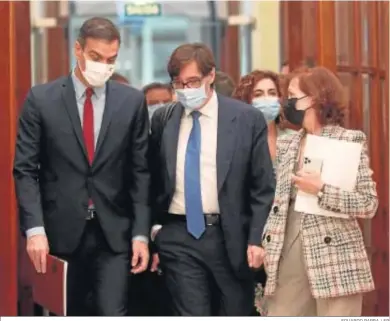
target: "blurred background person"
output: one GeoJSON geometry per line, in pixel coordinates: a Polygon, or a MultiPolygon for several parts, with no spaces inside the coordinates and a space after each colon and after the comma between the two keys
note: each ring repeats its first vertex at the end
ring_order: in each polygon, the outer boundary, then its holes
{"type": "Polygon", "coordinates": [[[290,71],[289,64],[289,62],[288,61],[284,61],[281,67],[281,69],[280,73],[283,75],[288,75],[290,71]]]}
{"type": "Polygon", "coordinates": [[[155,82],[148,85],[143,88],[144,96],[145,94],[150,120],[156,110],[162,107],[165,107],[174,101],[174,96],[172,88],[170,84],[168,84],[157,82],[155,82]]]}
{"type": "Polygon", "coordinates": [[[362,312],[362,304],[363,294],[374,290],[374,283],[358,219],[370,219],[375,216],[378,205],[378,200],[375,181],[373,181],[367,151],[367,139],[362,131],[343,129],[347,104],[343,87],[338,78],[325,67],[304,68],[294,73],[288,82],[288,97],[284,106],[284,115],[292,123],[302,127],[300,131],[293,135],[283,137],[278,140],[276,168],[277,174],[277,184],[274,202],[263,235],[263,246],[266,252],[265,267],[267,274],[267,282],[265,290],[269,316],[360,316],[362,312]],[[359,143],[363,146],[355,187],[351,192],[325,183],[321,180],[320,171],[310,173],[304,169],[303,157],[305,150],[306,134],[318,135],[327,138],[359,143]],[[294,211],[296,194],[298,190],[317,197],[319,208],[339,214],[347,215],[348,219],[338,217],[314,215],[294,211]]]}
{"type": "Polygon", "coordinates": [[[280,109],[281,89],[279,81],[279,76],[275,73],[271,71],[256,70],[241,78],[232,97],[252,105],[257,109],[261,110],[268,124],[268,143],[272,160],[274,161],[276,157],[276,141],[278,136],[288,134],[294,131],[284,127],[284,120],[280,109]]]}
{"type": "MultiPolygon", "coordinates": [[[[302,68],[303,67],[312,68],[316,66],[316,63],[314,58],[309,56],[302,60],[300,64],[302,68]]],[[[283,75],[288,75],[290,72],[290,68],[289,61],[284,61],[281,67],[281,69],[280,73],[283,75]]]]}
{"type": "MultiPolygon", "coordinates": [[[[167,316],[171,315],[170,305],[171,305],[169,294],[164,283],[164,277],[161,272],[161,270],[150,269],[132,277],[132,285],[130,289],[131,304],[130,309],[130,315],[135,316],[167,316]]],[[[143,90],[147,104],[149,116],[149,120],[157,110],[168,106],[173,103],[173,92],[170,84],[166,84],[158,82],[154,82],[144,87],[143,90]]],[[[155,251],[153,244],[150,244],[150,251],[153,252],[155,251]]]]}
{"type": "Polygon", "coordinates": [[[145,95],[148,106],[150,106],[158,104],[163,104],[167,103],[172,102],[173,98],[173,92],[171,87],[170,84],[163,83],[157,82],[153,82],[153,83],[146,85],[143,89],[143,91],[145,95]]]}
{"type": "Polygon", "coordinates": [[[215,75],[214,86],[215,91],[219,94],[226,96],[231,97],[234,91],[235,87],[235,83],[231,77],[226,73],[221,71],[216,71],[215,75]]]}
{"type": "Polygon", "coordinates": [[[116,72],[114,72],[112,76],[111,75],[110,80],[116,81],[118,82],[126,85],[130,85],[130,83],[128,79],[122,75],[116,72]]]}
{"type": "MultiPolygon", "coordinates": [[[[135,316],[167,316],[171,315],[169,294],[164,283],[164,278],[161,274],[161,270],[148,269],[147,271],[132,277],[132,283],[130,289],[131,304],[130,307],[130,315],[135,316]]],[[[170,84],[166,84],[158,82],[154,82],[143,87],[143,90],[147,104],[149,119],[151,119],[155,111],[173,103],[173,92],[170,84]]],[[[153,244],[150,244],[150,251],[154,252],[153,244]]]]}

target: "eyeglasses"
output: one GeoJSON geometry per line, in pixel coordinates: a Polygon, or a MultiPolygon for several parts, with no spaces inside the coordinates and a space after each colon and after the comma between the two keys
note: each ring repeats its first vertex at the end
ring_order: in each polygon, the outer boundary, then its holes
{"type": "Polygon", "coordinates": [[[175,89],[194,88],[199,88],[202,84],[202,78],[194,78],[192,79],[191,79],[186,82],[182,82],[178,80],[174,80],[170,83],[174,90],[175,89]]]}

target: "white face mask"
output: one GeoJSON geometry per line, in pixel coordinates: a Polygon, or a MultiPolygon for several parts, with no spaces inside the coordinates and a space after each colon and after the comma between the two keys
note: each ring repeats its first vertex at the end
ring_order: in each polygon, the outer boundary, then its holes
{"type": "Polygon", "coordinates": [[[280,110],[280,106],[279,99],[278,97],[259,97],[252,100],[252,105],[256,108],[260,110],[263,114],[267,122],[270,122],[275,120],[279,114],[280,110]]]}
{"type": "Polygon", "coordinates": [[[85,69],[84,71],[80,69],[82,74],[88,83],[93,87],[102,87],[108,80],[114,72],[115,68],[115,64],[106,64],[85,59],[85,69]]]}
{"type": "Polygon", "coordinates": [[[159,104],[148,105],[149,120],[151,120],[152,117],[155,111],[161,108],[165,107],[171,103],[157,103],[159,104]]]}
{"type": "Polygon", "coordinates": [[[205,84],[202,84],[202,86],[198,88],[191,88],[177,89],[175,90],[177,97],[179,101],[185,108],[190,110],[194,110],[198,108],[204,104],[207,99],[207,95],[206,91],[205,84]]]}

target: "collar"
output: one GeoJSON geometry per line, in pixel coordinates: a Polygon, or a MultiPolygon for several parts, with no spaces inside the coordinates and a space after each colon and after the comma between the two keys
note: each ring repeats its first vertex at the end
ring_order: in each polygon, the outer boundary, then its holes
{"type": "MultiPolygon", "coordinates": [[[[199,109],[198,111],[203,115],[211,118],[215,116],[218,106],[218,98],[216,93],[214,89],[212,95],[210,99],[206,104],[206,105],[199,109]]],[[[185,115],[188,116],[191,114],[192,110],[186,109],[185,110],[185,115]]]]}
{"type": "MultiPolygon", "coordinates": [[[[340,135],[340,133],[343,133],[345,129],[342,127],[338,125],[326,125],[322,127],[320,132],[318,135],[318,136],[327,137],[336,137],[340,135]]],[[[305,129],[301,128],[298,132],[300,135],[302,137],[308,133],[305,129]]]]}
{"type": "MultiPolygon", "coordinates": [[[[72,80],[73,82],[77,100],[81,99],[85,94],[85,92],[87,88],[80,80],[75,74],[75,70],[73,70],[71,74],[72,80]]],[[[98,99],[106,92],[106,83],[105,85],[101,87],[97,87],[93,88],[94,92],[94,96],[95,94],[98,99]]]]}

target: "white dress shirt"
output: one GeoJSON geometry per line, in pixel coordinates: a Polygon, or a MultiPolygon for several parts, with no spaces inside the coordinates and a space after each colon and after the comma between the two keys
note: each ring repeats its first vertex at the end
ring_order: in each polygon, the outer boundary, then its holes
{"type": "MultiPolygon", "coordinates": [[[[218,111],[218,101],[215,91],[208,103],[198,111],[202,114],[199,119],[201,130],[200,174],[202,203],[203,212],[207,214],[215,213],[219,213],[219,209],[217,185],[217,171],[216,167],[217,145],[218,111]]],[[[193,118],[190,110],[186,109],[181,119],[177,150],[176,181],[176,188],[169,209],[169,213],[174,214],[185,215],[184,175],[186,150],[189,137],[193,124],[193,118]]]]}
{"type": "MultiPolygon", "coordinates": [[[[201,114],[199,119],[201,130],[201,146],[200,165],[202,206],[204,214],[220,214],[218,198],[217,177],[217,166],[216,162],[217,154],[217,145],[218,115],[219,109],[217,95],[214,91],[209,101],[205,106],[198,110],[201,114]]],[[[193,124],[193,118],[191,115],[191,111],[186,109],[181,118],[177,149],[176,178],[175,191],[168,211],[170,214],[185,215],[184,174],[186,150],[189,137],[193,124]]],[[[157,230],[161,228],[161,225],[155,225],[152,229],[152,238],[153,240],[157,230]]]]}

